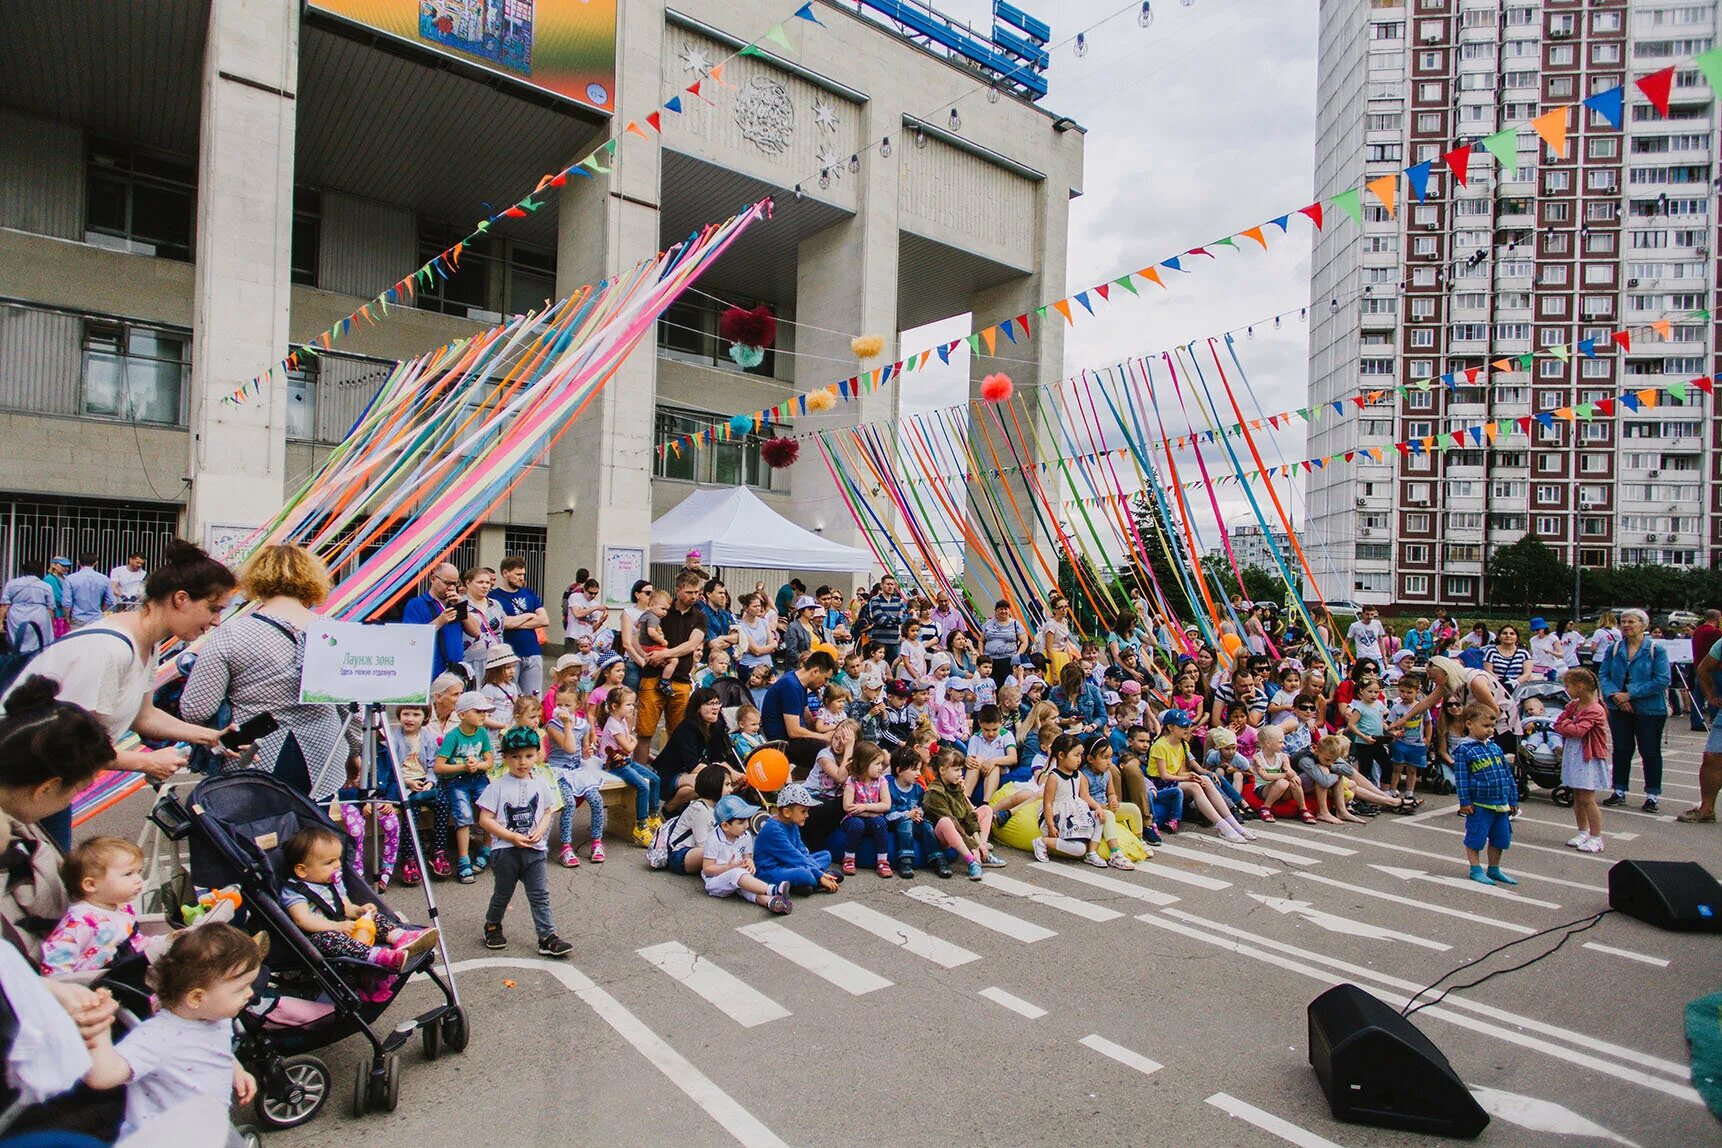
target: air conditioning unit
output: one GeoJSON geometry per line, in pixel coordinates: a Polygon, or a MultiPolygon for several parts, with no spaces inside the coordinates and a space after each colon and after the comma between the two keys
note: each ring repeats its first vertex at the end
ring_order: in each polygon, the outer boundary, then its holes
{"type": "Polygon", "coordinates": [[[1649,478],[1655,478],[1660,477],[1660,469],[1651,469],[1647,472],[1649,478]]]}
{"type": "Polygon", "coordinates": [[[1360,509],[1365,508],[1367,504],[1365,499],[1361,497],[1355,498],[1355,506],[1360,509]]]}
{"type": "Polygon", "coordinates": [[[1636,288],[1640,286],[1640,280],[1636,278],[1632,278],[1627,281],[1627,286],[1630,288],[1636,288]]]}
{"type": "Polygon", "coordinates": [[[1644,540],[1648,543],[1654,543],[1658,541],[1658,535],[1654,534],[1647,534],[1644,540]]]}
{"type": "Polygon", "coordinates": [[[1550,31],[1549,35],[1551,39],[1565,39],[1570,38],[1573,34],[1571,29],[1557,28],[1550,31]]]}
{"type": "Polygon", "coordinates": [[[1373,528],[1369,527],[1362,527],[1359,532],[1362,537],[1371,537],[1373,533],[1373,528]]]}

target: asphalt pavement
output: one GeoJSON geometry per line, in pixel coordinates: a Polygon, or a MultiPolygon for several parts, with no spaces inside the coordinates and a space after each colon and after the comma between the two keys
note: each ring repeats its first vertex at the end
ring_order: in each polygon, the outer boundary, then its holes
{"type": "MultiPolygon", "coordinates": [[[[1696,800],[1699,738],[1671,722],[1663,812],[1606,811],[1607,852],[1595,857],[1564,848],[1572,816],[1539,793],[1525,802],[1505,868],[1522,880],[1514,891],[1468,883],[1453,798],[1432,797],[1417,816],[1383,815],[1362,826],[1255,825],[1259,841],[1232,847],[1201,831],[1184,831],[1133,874],[1004,851],[1011,863],[984,881],[850,877],[838,895],[799,898],[792,916],[704,896],[698,880],[647,871],[642,851],[616,841],[606,864],[551,870],[557,928],[576,948],[565,963],[538,958],[522,893],[508,915],[509,950],[486,952],[478,929],[490,884],[436,886],[473,1038],[466,1052],[427,1062],[414,1041],[403,1054],[400,1108],[356,1121],[349,1111],[357,1041],[325,1051],[337,1084],[328,1109],[307,1127],[266,1138],[285,1147],[343,1142],[658,1145],[1056,1145],[1173,1140],[1225,1145],[1412,1145],[1428,1138],[1335,1122],[1307,1064],[1306,1004],[1329,985],[1351,980],[1398,1008],[1416,991],[1506,942],[1522,942],[1447,981],[1461,983],[1551,949],[1560,934],[1530,935],[1604,910],[1608,867],[1622,858],[1697,859],[1722,875],[1722,836],[1715,827],[1674,825],[1672,814],[1696,800]]],[[[1414,1018],[1495,1116],[1481,1142],[1516,1146],[1716,1144],[1722,1129],[1691,1087],[1680,1012],[1687,1001],[1722,987],[1722,937],[1669,933],[1612,913],[1537,963],[1449,996],[1414,1018]]],[[[410,916],[424,908],[418,891],[399,889],[389,899],[410,916]]],[[[408,987],[398,1015],[433,997],[424,983],[408,987]]]]}

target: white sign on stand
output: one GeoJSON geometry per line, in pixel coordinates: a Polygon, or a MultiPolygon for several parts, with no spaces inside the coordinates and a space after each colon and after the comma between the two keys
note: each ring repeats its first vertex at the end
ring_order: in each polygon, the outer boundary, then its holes
{"type": "Polygon", "coordinates": [[[609,606],[627,606],[632,604],[630,592],[635,582],[645,577],[645,547],[604,546],[603,551],[603,566],[601,586],[605,604],[609,606]]]}
{"type": "Polygon", "coordinates": [[[435,626],[400,624],[374,625],[318,619],[308,629],[299,700],[307,704],[346,703],[399,705],[406,704],[428,704],[436,635],[435,626]]]}

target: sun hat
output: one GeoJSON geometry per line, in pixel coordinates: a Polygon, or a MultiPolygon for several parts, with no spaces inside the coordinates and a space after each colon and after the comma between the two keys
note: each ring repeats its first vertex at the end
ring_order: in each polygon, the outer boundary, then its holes
{"type": "Polygon", "coordinates": [[[972,692],[974,688],[973,683],[967,679],[954,677],[947,680],[946,685],[947,693],[952,692],[972,692]]]}
{"type": "Polygon", "coordinates": [[[1125,696],[1137,696],[1141,694],[1142,690],[1141,684],[1132,679],[1124,681],[1120,688],[1120,693],[1125,696]]]}
{"type": "Polygon", "coordinates": [[[1047,684],[1045,680],[1038,675],[1030,674],[1023,678],[1022,687],[1024,694],[1036,688],[1045,688],[1047,684]]]}
{"type": "Polygon", "coordinates": [[[777,796],[777,803],[778,807],[798,806],[810,808],[820,805],[821,801],[812,795],[806,786],[800,783],[792,783],[782,787],[777,796]]]}
{"type": "Polygon", "coordinates": [[[1115,706],[1121,704],[1122,699],[1120,694],[1116,691],[1108,690],[1103,693],[1103,704],[1107,706],[1115,706]]]}
{"type": "Polygon", "coordinates": [[[457,700],[455,710],[456,715],[472,712],[488,713],[494,711],[495,706],[484,694],[474,691],[468,691],[461,694],[457,700]]]}
{"type": "Polygon", "coordinates": [[[1541,616],[1535,616],[1530,619],[1529,626],[1532,631],[1548,630],[1550,627],[1546,619],[1541,616]]]}
{"type": "Polygon", "coordinates": [[[881,676],[875,673],[865,673],[859,679],[859,686],[863,689],[882,689],[885,685],[884,680],[881,676]]]}
{"type": "Polygon", "coordinates": [[[750,818],[761,811],[739,796],[732,794],[724,797],[717,803],[714,812],[714,818],[719,824],[732,820],[750,818]]]}
{"type": "Polygon", "coordinates": [[[585,660],[578,654],[565,654],[558,658],[553,667],[553,672],[559,673],[567,669],[586,666],[585,660]]]}
{"type": "Polygon", "coordinates": [[[520,658],[506,645],[491,646],[486,652],[485,663],[486,671],[520,663],[520,658]]]}

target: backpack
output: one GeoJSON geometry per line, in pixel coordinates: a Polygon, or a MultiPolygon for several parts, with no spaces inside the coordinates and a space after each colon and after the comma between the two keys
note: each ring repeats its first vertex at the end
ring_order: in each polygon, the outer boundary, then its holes
{"type": "Polygon", "coordinates": [[[29,664],[46,649],[61,642],[87,634],[107,634],[126,642],[130,649],[133,643],[125,635],[109,630],[80,629],[72,631],[63,637],[26,653],[13,652],[0,655],[0,695],[4,695],[16,681],[20,680],[29,664]]]}
{"type": "Polygon", "coordinates": [[[655,831],[647,851],[646,858],[649,869],[656,870],[663,870],[667,868],[670,849],[670,842],[678,826],[680,818],[680,814],[668,820],[655,831]]]}

